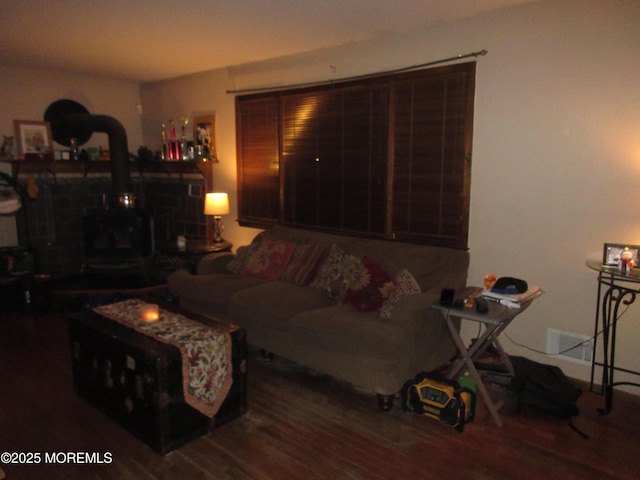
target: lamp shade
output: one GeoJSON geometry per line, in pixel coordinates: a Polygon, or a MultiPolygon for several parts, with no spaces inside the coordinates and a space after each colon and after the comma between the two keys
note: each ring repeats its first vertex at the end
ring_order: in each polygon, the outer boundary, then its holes
{"type": "Polygon", "coordinates": [[[229,202],[227,193],[207,193],[205,199],[204,215],[210,215],[219,216],[229,214],[229,202]]]}

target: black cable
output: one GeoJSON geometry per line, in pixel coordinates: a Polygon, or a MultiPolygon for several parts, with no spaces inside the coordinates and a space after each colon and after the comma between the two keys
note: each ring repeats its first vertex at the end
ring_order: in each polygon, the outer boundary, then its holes
{"type": "MultiPolygon", "coordinates": [[[[575,345],[564,350],[556,353],[551,353],[539,350],[520,343],[516,342],[505,332],[502,334],[515,345],[533,352],[549,356],[555,356],[562,355],[566,353],[592,341],[595,341],[598,336],[604,333],[605,329],[603,328],[592,336],[584,341],[580,342],[575,345]]],[[[627,305],[620,315],[611,322],[607,328],[610,329],[613,325],[617,323],[628,310],[630,305],[627,305]]]]}

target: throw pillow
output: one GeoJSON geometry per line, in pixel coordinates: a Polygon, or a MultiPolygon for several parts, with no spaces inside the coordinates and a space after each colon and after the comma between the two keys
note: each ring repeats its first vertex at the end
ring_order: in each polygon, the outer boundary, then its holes
{"type": "Polygon", "coordinates": [[[417,281],[409,271],[403,268],[397,275],[395,279],[396,288],[395,289],[384,302],[380,311],[380,317],[387,319],[391,318],[393,309],[397,303],[403,296],[420,293],[421,291],[417,281]]]}
{"type": "Polygon", "coordinates": [[[258,249],[264,236],[264,232],[261,232],[255,237],[250,245],[246,246],[242,246],[238,248],[234,257],[227,265],[227,268],[230,272],[240,274],[246,266],[248,261],[258,249]]]}
{"type": "Polygon", "coordinates": [[[322,243],[316,244],[307,244],[297,245],[294,250],[293,254],[281,278],[281,280],[293,283],[299,285],[306,285],[314,278],[319,267],[329,252],[330,245],[322,243]]]}
{"type": "Polygon", "coordinates": [[[356,272],[349,285],[349,289],[347,293],[347,300],[353,303],[356,309],[363,312],[369,312],[377,310],[381,308],[385,300],[396,287],[393,277],[385,271],[380,264],[368,257],[364,257],[362,261],[363,270],[356,272]]]}
{"type": "Polygon", "coordinates": [[[336,244],[332,244],[328,254],[325,259],[319,267],[316,275],[310,284],[311,287],[321,290],[327,293],[330,298],[341,300],[346,293],[347,287],[344,283],[342,276],[348,256],[344,250],[336,244]]]}
{"type": "Polygon", "coordinates": [[[242,270],[242,275],[273,280],[279,278],[284,271],[290,259],[295,247],[295,243],[279,240],[264,240],[248,261],[246,267],[242,270]]]}

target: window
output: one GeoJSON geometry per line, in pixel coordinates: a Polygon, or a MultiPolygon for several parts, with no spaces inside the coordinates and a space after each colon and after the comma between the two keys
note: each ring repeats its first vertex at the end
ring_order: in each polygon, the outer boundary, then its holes
{"type": "Polygon", "coordinates": [[[475,62],[312,88],[237,97],[239,219],[242,226],[264,227],[275,223],[351,234],[463,248],[467,248],[475,62]]]}
{"type": "Polygon", "coordinates": [[[269,96],[254,98],[250,101],[238,102],[236,116],[237,124],[238,190],[239,194],[238,201],[241,223],[245,225],[254,225],[262,227],[279,222],[280,214],[280,192],[279,125],[279,110],[277,97],[269,96]]]}
{"type": "Polygon", "coordinates": [[[384,234],[385,221],[387,153],[387,90],[385,85],[366,85],[282,95],[283,148],[281,157],[284,181],[283,219],[286,224],[307,227],[351,231],[380,236],[384,234]]]}
{"type": "Polygon", "coordinates": [[[467,247],[470,179],[471,138],[472,131],[474,74],[454,67],[446,67],[433,74],[429,71],[393,82],[392,106],[393,130],[392,211],[391,232],[392,238],[448,246],[467,247]]]}

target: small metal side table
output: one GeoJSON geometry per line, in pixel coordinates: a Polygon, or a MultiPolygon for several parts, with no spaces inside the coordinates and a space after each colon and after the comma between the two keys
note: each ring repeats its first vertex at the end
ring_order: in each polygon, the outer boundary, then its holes
{"type": "Polygon", "coordinates": [[[186,240],[185,248],[180,248],[175,244],[168,246],[163,249],[163,253],[178,256],[203,255],[202,256],[212,253],[227,252],[231,251],[232,245],[231,243],[225,240],[218,242],[208,242],[205,240],[186,240]]]}
{"type": "Polygon", "coordinates": [[[208,242],[205,240],[187,240],[184,248],[178,248],[177,244],[173,244],[166,247],[161,250],[162,254],[172,257],[178,258],[183,267],[190,266],[194,272],[198,263],[206,255],[214,253],[230,252],[232,248],[232,244],[224,239],[222,242],[208,242]]]}
{"type": "MultiPolygon", "coordinates": [[[[513,319],[527,308],[539,295],[523,303],[520,308],[513,309],[494,301],[489,301],[489,311],[485,313],[478,313],[474,307],[468,308],[459,308],[436,305],[432,307],[441,310],[453,340],[460,354],[460,358],[456,359],[451,366],[447,375],[448,380],[457,378],[466,367],[476,383],[481,395],[497,426],[502,428],[502,422],[497,412],[502,407],[502,401],[496,403],[491,398],[474,364],[475,360],[492,344],[497,349],[511,376],[515,375],[514,369],[506,353],[498,340],[499,335],[506,329],[513,319]],[[456,326],[455,319],[477,322],[484,327],[484,331],[474,343],[467,348],[464,343],[456,326]]],[[[475,287],[467,287],[456,292],[456,298],[466,298],[472,295],[474,291],[479,290],[475,287]]]]}
{"type": "Polygon", "coordinates": [[[608,266],[598,261],[588,260],[585,265],[598,272],[597,282],[598,280],[597,298],[590,386],[592,392],[605,395],[605,407],[597,410],[601,413],[608,414],[612,408],[614,386],[622,385],[640,386],[640,384],[627,381],[618,382],[614,381],[615,370],[639,376],[640,372],[616,366],[615,354],[617,323],[622,313],[619,308],[625,308],[634,303],[636,295],[640,293],[640,269],[635,269],[630,272],[622,272],[615,266],[608,266]],[[600,388],[596,388],[594,384],[596,366],[602,367],[602,376],[600,388]],[[597,360],[597,335],[602,332],[602,360],[597,360]]]}

